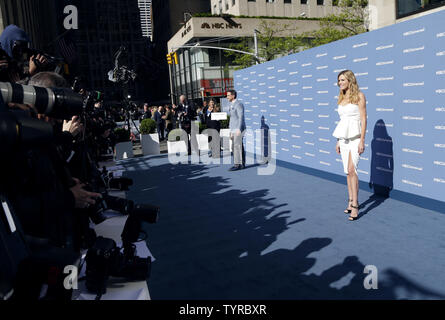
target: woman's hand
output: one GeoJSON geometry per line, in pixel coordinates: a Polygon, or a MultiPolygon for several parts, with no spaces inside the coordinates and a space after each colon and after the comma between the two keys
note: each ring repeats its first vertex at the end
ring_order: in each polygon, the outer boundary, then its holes
{"type": "Polygon", "coordinates": [[[365,149],[365,146],[364,141],[361,140],[358,147],[358,152],[360,156],[362,153],[364,153],[365,149]]]}
{"type": "Polygon", "coordinates": [[[339,154],[340,154],[340,146],[338,141],[337,140],[336,149],[336,153],[339,154]]]}

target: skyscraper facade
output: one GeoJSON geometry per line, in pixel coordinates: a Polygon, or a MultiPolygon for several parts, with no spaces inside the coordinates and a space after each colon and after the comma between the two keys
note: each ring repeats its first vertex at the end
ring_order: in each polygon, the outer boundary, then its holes
{"type": "MultiPolygon", "coordinates": [[[[139,18],[140,12],[137,0],[58,0],[58,11],[63,13],[63,7],[67,4],[75,5],[78,9],[79,25],[78,30],[72,30],[72,38],[75,44],[77,60],[71,67],[72,72],[81,77],[86,88],[104,92],[107,99],[119,99],[117,94],[120,90],[120,86],[108,80],[108,72],[115,67],[115,54],[121,46],[125,46],[127,50],[126,58],[121,61],[132,70],[139,71],[143,65],[146,57],[150,56],[150,48],[149,39],[142,37],[141,22],[139,18]]],[[[130,85],[130,95],[136,100],[149,98],[149,90],[144,90],[145,83],[138,77],[135,83],[130,85]]],[[[145,72],[139,72],[142,76],[145,72]]]]}
{"type": "Polygon", "coordinates": [[[151,41],[152,39],[152,11],[151,13],[152,0],[138,0],[138,5],[140,12],[141,21],[142,35],[145,37],[150,38],[151,41]]]}
{"type": "Polygon", "coordinates": [[[158,79],[154,85],[155,86],[156,100],[170,101],[169,70],[166,58],[167,50],[167,43],[178,30],[184,27],[186,20],[190,19],[191,15],[198,13],[210,13],[210,0],[152,0],[152,8],[153,18],[152,22],[153,30],[153,41],[155,48],[155,60],[161,63],[160,73],[158,79]]]}

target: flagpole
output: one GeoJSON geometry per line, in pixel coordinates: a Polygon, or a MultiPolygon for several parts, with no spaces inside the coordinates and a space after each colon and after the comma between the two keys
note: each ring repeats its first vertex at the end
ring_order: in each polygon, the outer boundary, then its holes
{"type": "Polygon", "coordinates": [[[72,30],[70,29],[69,29],[65,31],[61,34],[55,38],[55,39],[45,46],[45,48],[47,48],[54,44],[54,43],[64,36],[69,32],[72,30]]]}

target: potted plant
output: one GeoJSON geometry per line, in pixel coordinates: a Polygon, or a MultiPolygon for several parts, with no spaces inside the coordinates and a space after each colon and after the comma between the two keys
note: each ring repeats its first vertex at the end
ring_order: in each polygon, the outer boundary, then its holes
{"type": "Polygon", "coordinates": [[[231,115],[228,115],[226,120],[223,120],[220,122],[221,124],[220,128],[223,129],[227,129],[229,128],[230,116],[231,115]]]}
{"type": "Polygon", "coordinates": [[[207,130],[207,125],[205,123],[201,123],[200,121],[199,126],[199,134],[203,134],[202,133],[206,128],[207,130]]]}
{"type": "Polygon", "coordinates": [[[115,155],[115,160],[120,160],[130,158],[134,157],[133,156],[133,146],[131,141],[130,140],[130,131],[124,128],[115,128],[114,133],[116,138],[115,155]]]}
{"type": "Polygon", "coordinates": [[[156,122],[152,119],[143,119],[140,125],[140,128],[141,136],[140,136],[143,154],[146,155],[155,155],[160,154],[159,136],[156,132],[156,122]]]}

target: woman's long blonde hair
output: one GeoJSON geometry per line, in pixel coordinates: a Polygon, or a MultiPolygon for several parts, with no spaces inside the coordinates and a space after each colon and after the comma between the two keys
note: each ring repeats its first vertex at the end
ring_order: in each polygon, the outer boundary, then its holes
{"type": "MultiPolygon", "coordinates": [[[[349,83],[348,93],[349,91],[349,99],[350,103],[357,104],[358,104],[359,100],[360,100],[359,95],[360,90],[359,89],[356,78],[353,72],[349,70],[345,70],[341,72],[340,72],[337,77],[337,85],[339,82],[339,77],[343,74],[348,81],[349,83]]],[[[340,91],[338,99],[338,104],[340,104],[344,98],[344,94],[342,89],[340,89],[340,91]]]]}

